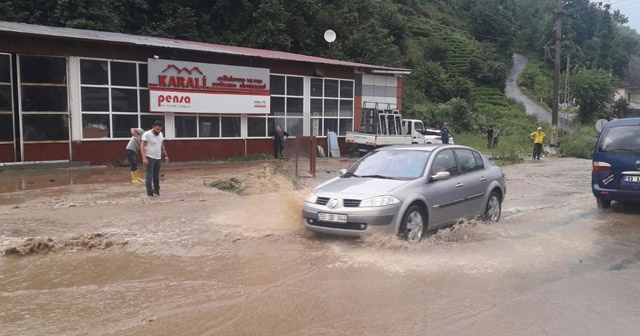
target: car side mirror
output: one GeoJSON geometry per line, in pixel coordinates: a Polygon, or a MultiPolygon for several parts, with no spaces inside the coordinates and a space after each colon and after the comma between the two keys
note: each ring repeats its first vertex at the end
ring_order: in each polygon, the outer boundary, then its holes
{"type": "Polygon", "coordinates": [[[347,173],[347,169],[340,169],[340,175],[345,175],[347,173]]]}
{"type": "Polygon", "coordinates": [[[451,177],[451,173],[447,171],[442,171],[435,174],[430,177],[430,181],[437,181],[446,180],[450,178],[451,177]]]}

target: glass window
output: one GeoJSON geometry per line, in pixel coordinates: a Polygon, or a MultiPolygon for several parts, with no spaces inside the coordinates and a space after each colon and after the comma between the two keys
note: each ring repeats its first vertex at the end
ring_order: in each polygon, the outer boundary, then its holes
{"type": "Polygon", "coordinates": [[[137,82],[137,78],[136,63],[130,63],[118,62],[112,61],[110,65],[111,75],[111,85],[118,86],[125,86],[136,87],[137,82]]]}
{"type": "Polygon", "coordinates": [[[353,81],[349,81],[341,80],[340,83],[340,97],[343,98],[353,98],[353,81]]]}
{"type": "Polygon", "coordinates": [[[325,118],[324,120],[323,127],[324,125],[322,136],[326,136],[330,130],[331,131],[338,133],[338,119],[333,119],[325,118]]]}
{"type": "Polygon", "coordinates": [[[349,132],[353,130],[353,120],[351,119],[340,119],[339,126],[339,130],[338,135],[341,136],[346,136],[346,132],[349,132]]]}
{"type": "Polygon", "coordinates": [[[324,102],[324,116],[338,116],[338,100],[336,99],[325,99],[324,102]]]}
{"type": "Polygon", "coordinates": [[[141,89],[139,90],[140,104],[140,112],[149,112],[150,107],[149,100],[149,91],[145,89],[141,89]]]}
{"type": "Polygon", "coordinates": [[[455,151],[458,161],[460,165],[461,173],[465,173],[474,171],[480,169],[479,165],[477,164],[476,159],[473,154],[471,150],[463,149],[456,149],[455,151]]]}
{"type": "Polygon", "coordinates": [[[83,138],[106,138],[110,137],[110,131],[109,127],[110,125],[109,114],[82,114],[82,128],[83,126],[82,134],[83,138]]]}
{"type": "Polygon", "coordinates": [[[304,91],[303,78],[301,77],[297,77],[287,76],[287,95],[292,96],[303,96],[304,91]]]}
{"type": "Polygon", "coordinates": [[[431,175],[434,175],[439,172],[443,171],[447,171],[451,173],[451,176],[455,176],[459,174],[456,161],[452,151],[450,150],[443,150],[437,154],[431,167],[431,175]]]}
{"type": "Polygon", "coordinates": [[[221,117],[222,137],[240,137],[241,127],[240,128],[241,121],[240,117],[221,117]]]}
{"type": "Polygon", "coordinates": [[[138,116],[129,114],[115,114],[112,116],[113,120],[113,138],[130,138],[131,134],[130,129],[138,126],[138,116]]]}
{"type": "Polygon", "coordinates": [[[270,77],[270,87],[271,95],[284,95],[285,93],[285,87],[284,76],[280,76],[272,75],[270,77]]]}
{"type": "Polygon", "coordinates": [[[175,134],[177,138],[197,138],[197,116],[175,116],[175,134]]]}
{"type": "Polygon", "coordinates": [[[13,118],[11,114],[0,114],[0,141],[13,141],[13,118]]]}
{"type": "Polygon", "coordinates": [[[66,59],[61,57],[26,56],[20,56],[20,79],[21,83],[36,83],[59,84],[66,84],[66,77],[67,73],[66,68],[66,59]]]}
{"type": "Polygon", "coordinates": [[[148,130],[152,128],[155,121],[160,121],[164,123],[162,124],[166,124],[165,121],[164,115],[158,114],[144,114],[140,116],[140,128],[143,128],[144,130],[148,130]]]}
{"type": "Polygon", "coordinates": [[[312,123],[311,134],[319,136],[326,136],[328,131],[334,131],[340,136],[346,135],[346,131],[353,131],[354,100],[353,102],[354,88],[354,80],[344,80],[320,78],[311,78],[312,97],[320,97],[310,99],[310,111],[312,117],[324,117],[317,120],[312,119],[312,123]]]}
{"type": "Polygon", "coordinates": [[[311,111],[311,116],[322,116],[323,114],[323,100],[321,99],[311,99],[310,103],[311,111]]]}
{"type": "Polygon", "coordinates": [[[44,141],[69,140],[69,124],[67,115],[59,114],[25,114],[22,116],[23,128],[23,136],[26,141],[44,141]]]}
{"type": "Polygon", "coordinates": [[[81,105],[82,111],[87,112],[92,111],[105,112],[109,112],[109,91],[107,88],[81,87],[81,105]]]}
{"type": "Polygon", "coordinates": [[[287,123],[285,131],[291,136],[302,136],[303,134],[303,118],[287,118],[287,123]]]}
{"type": "Polygon", "coordinates": [[[12,82],[11,77],[11,59],[10,55],[0,55],[0,83],[10,83],[12,82]]]}
{"type": "Polygon", "coordinates": [[[248,136],[251,137],[265,137],[266,135],[266,129],[267,119],[264,117],[249,117],[247,118],[248,124],[248,136]]]}
{"type": "Polygon", "coordinates": [[[338,87],[338,80],[332,80],[326,79],[325,82],[325,97],[339,97],[338,92],[339,94],[338,87]]]}
{"type": "Polygon", "coordinates": [[[64,112],[68,111],[67,104],[67,86],[26,86],[22,85],[21,90],[22,110],[25,112],[36,112],[40,111],[51,112],[64,112]]]}
{"type": "Polygon", "coordinates": [[[287,97],[286,100],[287,104],[286,111],[286,115],[288,116],[295,115],[302,116],[303,112],[303,98],[295,98],[287,97]]]}
{"type": "Polygon", "coordinates": [[[311,81],[311,97],[323,97],[323,80],[318,78],[312,78],[311,81]]]}
{"type": "Polygon", "coordinates": [[[283,97],[271,97],[271,114],[274,115],[279,116],[283,116],[285,113],[285,106],[284,101],[285,103],[285,98],[283,97]]]}
{"type": "Polygon", "coordinates": [[[207,117],[201,116],[199,119],[199,137],[220,137],[220,117],[207,117]]]}
{"type": "Polygon", "coordinates": [[[135,89],[126,89],[113,88],[111,91],[112,107],[112,111],[117,112],[138,112],[138,91],[135,89]]]}
{"type": "Polygon", "coordinates": [[[12,111],[12,105],[13,107],[12,100],[12,96],[11,85],[0,85],[0,111],[12,111]]]}
{"type": "Polygon", "coordinates": [[[353,117],[353,101],[351,100],[340,100],[340,107],[339,116],[342,117],[353,117]]]}
{"type": "Polygon", "coordinates": [[[81,84],[100,85],[108,85],[108,61],[82,59],[80,62],[81,80],[81,84]]]}
{"type": "Polygon", "coordinates": [[[155,120],[164,120],[164,115],[139,114],[149,111],[149,92],[147,88],[147,65],[141,63],[86,59],[80,59],[81,92],[81,107],[83,115],[89,115],[88,112],[98,112],[95,118],[102,120],[104,113],[108,116],[108,129],[112,130],[110,137],[118,138],[130,136],[129,129],[137,126],[149,130],[155,120]],[[126,117],[120,113],[131,113],[126,117]]]}
{"type": "Polygon", "coordinates": [[[140,63],[139,65],[138,63],[138,67],[139,77],[138,75],[139,81],[139,87],[148,87],[148,71],[147,64],[140,63]]]}

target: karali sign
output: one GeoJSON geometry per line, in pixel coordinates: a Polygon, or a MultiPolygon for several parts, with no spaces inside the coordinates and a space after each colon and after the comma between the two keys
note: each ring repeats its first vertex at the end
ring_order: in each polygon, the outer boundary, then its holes
{"type": "Polygon", "coordinates": [[[198,63],[157,59],[148,59],[148,84],[150,96],[150,111],[156,112],[215,113],[254,114],[269,114],[270,108],[269,69],[198,63]]]}

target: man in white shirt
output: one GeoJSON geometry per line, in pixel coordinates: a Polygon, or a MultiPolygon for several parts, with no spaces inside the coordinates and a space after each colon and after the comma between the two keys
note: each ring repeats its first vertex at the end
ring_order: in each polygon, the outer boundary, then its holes
{"type": "Polygon", "coordinates": [[[160,170],[162,162],[162,157],[164,157],[166,163],[170,162],[163,141],[163,136],[162,131],[163,125],[162,121],[155,121],[151,130],[147,131],[142,135],[141,150],[144,166],[145,164],[145,183],[148,196],[160,195],[159,191],[160,187],[159,183],[160,179],[160,170]]]}

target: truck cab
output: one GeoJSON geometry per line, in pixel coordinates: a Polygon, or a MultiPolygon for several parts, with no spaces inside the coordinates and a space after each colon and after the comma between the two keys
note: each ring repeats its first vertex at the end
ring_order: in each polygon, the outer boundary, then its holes
{"type": "MultiPolygon", "coordinates": [[[[409,119],[403,119],[402,124],[403,134],[412,136],[412,143],[419,144],[442,144],[441,131],[437,129],[426,128],[421,120],[409,119]]],[[[453,144],[453,140],[451,136],[448,143],[453,144]]]]}

